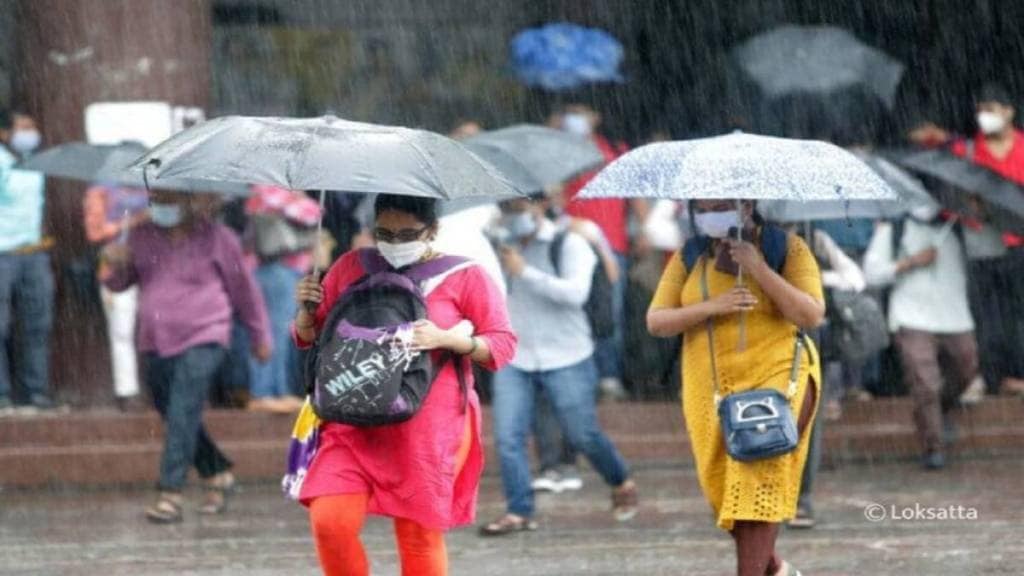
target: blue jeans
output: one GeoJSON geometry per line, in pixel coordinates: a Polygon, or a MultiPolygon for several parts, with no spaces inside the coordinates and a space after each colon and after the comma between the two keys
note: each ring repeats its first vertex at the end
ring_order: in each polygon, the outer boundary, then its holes
{"type": "Polygon", "coordinates": [[[0,398],[10,398],[12,391],[12,381],[19,385],[27,398],[47,395],[49,391],[49,364],[50,338],[53,324],[54,284],[49,254],[42,252],[23,255],[8,253],[0,253],[0,398]],[[13,374],[8,353],[10,349],[16,352],[13,374]]]}
{"type": "Polygon", "coordinates": [[[509,366],[497,373],[494,382],[493,411],[496,442],[501,466],[501,476],[509,513],[530,518],[534,512],[534,503],[527,450],[527,440],[531,430],[536,392],[541,389],[546,393],[565,437],[572,447],[583,453],[608,485],[619,486],[629,478],[629,472],[626,463],[599,426],[596,413],[597,372],[593,359],[589,358],[581,363],[557,370],[528,372],[509,366]]]}
{"type": "Polygon", "coordinates": [[[563,436],[558,420],[545,392],[540,390],[535,399],[535,409],[533,431],[535,445],[541,473],[551,470],[557,470],[564,466],[575,466],[577,459],[577,453],[563,436]]]}
{"type": "Polygon", "coordinates": [[[297,305],[294,295],[295,289],[300,279],[300,274],[294,270],[281,264],[272,262],[263,264],[256,270],[255,277],[261,288],[267,308],[273,340],[273,353],[269,362],[263,365],[249,355],[250,390],[251,394],[254,398],[277,397],[293,394],[294,382],[298,376],[297,369],[296,350],[291,340],[290,325],[297,311],[297,305]]]}
{"type": "Polygon", "coordinates": [[[596,342],[596,350],[595,359],[600,378],[612,378],[621,379],[623,375],[624,328],[625,322],[625,302],[629,260],[627,255],[615,253],[620,273],[618,280],[613,286],[613,314],[616,321],[613,335],[596,342]]]}
{"type": "Polygon", "coordinates": [[[178,492],[185,486],[189,467],[194,466],[202,478],[212,477],[231,468],[231,463],[210,438],[202,422],[202,411],[215,375],[225,358],[225,349],[213,344],[193,347],[176,356],[164,358],[148,353],[145,358],[146,381],[151,390],[155,407],[165,422],[165,441],[160,467],[159,488],[164,491],[178,492]]]}

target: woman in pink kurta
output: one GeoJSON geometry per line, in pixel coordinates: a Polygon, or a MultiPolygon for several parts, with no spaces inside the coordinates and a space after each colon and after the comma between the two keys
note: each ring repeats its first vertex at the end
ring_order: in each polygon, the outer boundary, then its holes
{"type": "MultiPolygon", "coordinates": [[[[442,535],[445,530],[473,523],[483,459],[479,399],[472,385],[472,371],[464,364],[468,395],[465,406],[453,363],[447,363],[433,384],[421,408],[412,419],[396,425],[360,427],[325,422],[320,432],[320,446],[301,488],[300,501],[310,507],[311,520],[321,562],[326,574],[368,574],[368,565],[357,537],[366,513],[394,517],[404,574],[445,574],[447,561],[442,535]]],[[[436,361],[446,349],[467,356],[493,372],[508,362],[515,353],[516,338],[511,329],[503,296],[481,267],[468,264],[432,281],[435,286],[427,286],[427,322],[417,325],[414,345],[432,352],[436,361]]],[[[376,236],[379,253],[395,268],[438,256],[429,247],[437,229],[436,208],[432,200],[380,195],[376,205],[376,236]]],[[[295,322],[296,341],[303,348],[316,336],[331,308],[347,287],[365,275],[356,252],[342,255],[319,285],[311,279],[304,280],[298,291],[299,300],[320,302],[314,315],[301,310],[295,322]]]]}

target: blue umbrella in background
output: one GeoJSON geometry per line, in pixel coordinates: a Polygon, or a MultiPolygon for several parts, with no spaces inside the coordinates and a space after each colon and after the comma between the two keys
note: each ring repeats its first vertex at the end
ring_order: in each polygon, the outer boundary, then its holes
{"type": "Polygon", "coordinates": [[[566,23],[553,23],[541,27],[524,30],[514,37],[510,46],[512,68],[519,79],[527,85],[554,91],[571,89],[588,84],[606,82],[623,82],[623,77],[618,70],[623,58],[623,49],[620,42],[603,30],[566,23]]]}

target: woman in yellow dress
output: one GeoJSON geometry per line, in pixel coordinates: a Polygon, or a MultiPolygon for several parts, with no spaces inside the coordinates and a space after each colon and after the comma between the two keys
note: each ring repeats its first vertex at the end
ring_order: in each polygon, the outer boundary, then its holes
{"type": "Polygon", "coordinates": [[[794,517],[818,394],[820,374],[813,345],[804,348],[799,370],[799,389],[789,402],[800,433],[798,448],[784,455],[748,462],[735,461],[726,452],[715,400],[707,322],[712,322],[718,384],[721,396],[756,389],[773,388],[785,393],[789,381],[798,330],[817,327],[824,318],[825,308],[818,264],[806,244],[797,235],[789,235],[784,243],[778,243],[786,256],[778,272],[767,263],[761,247],[766,228],[753,203],[728,200],[702,200],[689,203],[695,227],[708,246],[688,272],[682,256],[677,253],[666,267],[647,317],[649,331],[655,336],[668,337],[683,334],[683,410],[701,487],[715,513],[719,527],[731,533],[735,541],[739,576],[796,575],[800,573],[774,553],[779,524],[794,517]],[[701,274],[706,273],[708,299],[702,289],[701,274]],[[737,228],[743,228],[744,242],[734,239],[737,228]],[[741,269],[742,287],[736,282],[741,269]]]}

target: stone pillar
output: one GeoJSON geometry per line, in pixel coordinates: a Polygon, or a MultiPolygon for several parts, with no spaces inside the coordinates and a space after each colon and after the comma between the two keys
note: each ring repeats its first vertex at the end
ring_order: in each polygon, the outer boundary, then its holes
{"type": "MultiPolygon", "coordinates": [[[[15,26],[18,37],[13,66],[16,101],[39,119],[46,144],[84,140],[84,109],[88,104],[103,101],[160,100],[174,105],[209,108],[212,14],[210,0],[17,0],[15,26]]],[[[95,403],[107,401],[112,394],[103,317],[98,308],[86,306],[71,296],[64,282],[67,265],[86,254],[88,247],[82,231],[81,201],[84,184],[51,179],[47,183],[47,226],[59,244],[54,251],[54,268],[58,283],[57,312],[53,344],[52,382],[58,397],[76,403],[95,403]]]]}

